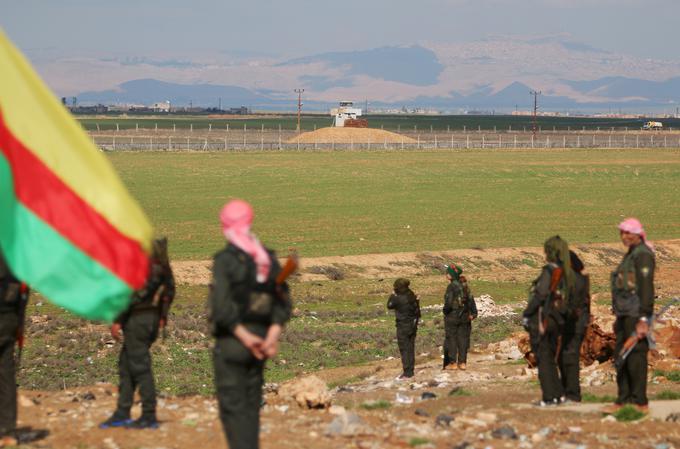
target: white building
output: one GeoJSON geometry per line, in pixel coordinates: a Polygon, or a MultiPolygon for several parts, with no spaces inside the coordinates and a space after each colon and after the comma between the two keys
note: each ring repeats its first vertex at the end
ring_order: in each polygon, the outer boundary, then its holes
{"type": "Polygon", "coordinates": [[[330,115],[334,117],[334,127],[344,127],[345,120],[350,119],[355,119],[362,115],[362,109],[353,107],[353,101],[340,101],[338,108],[331,109],[330,115]]]}

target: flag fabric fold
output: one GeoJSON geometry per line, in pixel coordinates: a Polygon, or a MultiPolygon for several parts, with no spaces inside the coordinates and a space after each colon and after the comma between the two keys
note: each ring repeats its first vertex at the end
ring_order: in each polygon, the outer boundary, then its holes
{"type": "Polygon", "coordinates": [[[16,276],[57,304],[85,318],[111,320],[127,307],[132,291],[142,287],[148,274],[148,256],[153,229],[143,211],[127,191],[107,158],[92,142],[82,128],[45,85],[21,54],[0,30],[0,247],[9,265],[16,276]]]}

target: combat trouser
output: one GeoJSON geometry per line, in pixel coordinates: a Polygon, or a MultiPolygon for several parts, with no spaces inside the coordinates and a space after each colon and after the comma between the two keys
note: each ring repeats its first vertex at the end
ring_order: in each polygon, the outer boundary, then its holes
{"type": "Polygon", "coordinates": [[[564,393],[567,399],[578,402],[581,402],[580,377],[580,350],[583,339],[583,335],[579,333],[572,333],[570,332],[563,335],[562,344],[562,348],[558,357],[560,375],[564,393]]]}
{"type": "Polygon", "coordinates": [[[264,361],[257,360],[250,353],[236,338],[229,336],[218,338],[213,351],[213,359],[215,374],[215,382],[220,418],[227,440],[229,449],[257,449],[259,445],[260,411],[262,396],[264,361]]]}
{"type": "Polygon", "coordinates": [[[447,358],[449,363],[467,363],[467,352],[469,348],[471,329],[471,324],[469,321],[457,320],[452,320],[447,317],[445,320],[445,335],[446,341],[444,346],[448,354],[444,357],[447,358]]]}
{"type": "Polygon", "coordinates": [[[542,393],[543,401],[548,402],[559,400],[564,394],[564,390],[559,376],[556,358],[558,349],[560,335],[558,326],[552,317],[547,319],[548,324],[544,335],[540,336],[538,342],[536,355],[538,367],[538,375],[542,393]]]}
{"type": "Polygon", "coordinates": [[[16,335],[19,324],[16,312],[12,311],[0,312],[0,436],[13,431],[16,427],[17,417],[17,398],[16,375],[14,354],[15,350],[16,335]]]}
{"type": "Polygon", "coordinates": [[[123,324],[124,340],[119,359],[119,371],[120,379],[117,409],[114,416],[121,419],[129,419],[135,391],[138,386],[142,404],[142,416],[156,420],[156,394],[150,350],[151,346],[158,336],[159,316],[156,310],[149,310],[131,314],[127,321],[123,324]]]}
{"type": "Polygon", "coordinates": [[[417,324],[415,324],[415,320],[402,323],[397,323],[397,340],[402,362],[403,372],[404,375],[409,377],[414,375],[415,360],[415,342],[417,331],[417,324]]]}
{"type": "MultiPolygon", "coordinates": [[[[647,355],[649,348],[647,339],[642,339],[635,347],[627,358],[621,369],[617,371],[617,375],[618,395],[616,403],[621,404],[631,403],[639,405],[647,405],[648,401],[646,393],[647,383],[647,355]]],[[[620,317],[616,319],[615,326],[616,341],[615,354],[619,354],[625,341],[635,330],[637,322],[637,318],[631,317],[620,317]]]]}

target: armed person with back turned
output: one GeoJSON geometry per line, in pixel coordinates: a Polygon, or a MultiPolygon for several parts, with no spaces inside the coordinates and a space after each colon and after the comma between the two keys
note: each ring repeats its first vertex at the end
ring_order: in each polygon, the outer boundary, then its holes
{"type": "Polygon", "coordinates": [[[27,286],[14,277],[8,266],[0,249],[0,432],[1,444],[9,446],[16,445],[17,401],[15,352],[15,344],[19,346],[18,351],[20,351],[23,339],[24,316],[29,293],[27,286]]]}
{"type": "Polygon", "coordinates": [[[528,305],[523,313],[523,326],[529,331],[532,350],[536,357],[538,365],[538,374],[542,392],[542,400],[537,403],[541,406],[557,405],[564,401],[564,388],[559,376],[557,362],[557,356],[560,350],[567,306],[571,300],[574,290],[575,277],[571,265],[568,243],[557,235],[548,239],[544,245],[545,256],[548,263],[544,266],[538,278],[534,281],[530,290],[528,305]]]}
{"type": "Polygon", "coordinates": [[[443,311],[445,318],[444,362],[442,367],[446,370],[466,370],[467,354],[470,345],[471,323],[478,315],[476,304],[468,286],[467,281],[462,275],[463,269],[453,263],[446,266],[446,276],[449,281],[445,295],[443,311]]]}
{"type": "Polygon", "coordinates": [[[211,331],[216,339],[213,356],[219,413],[230,449],[255,449],[259,447],[259,413],[262,397],[263,375],[265,360],[274,357],[278,351],[279,340],[284,324],[290,319],[291,303],[287,286],[284,281],[287,265],[283,272],[274,253],[266,249],[250,231],[254,211],[246,201],[232,200],[223,208],[220,216],[228,245],[214,256],[213,277],[209,299],[211,331]]]}
{"type": "Polygon", "coordinates": [[[615,356],[619,356],[628,340],[635,346],[617,370],[618,397],[611,412],[626,404],[634,404],[639,410],[646,412],[648,408],[648,401],[646,393],[647,381],[647,355],[650,348],[646,337],[650,331],[648,324],[652,317],[654,309],[654,281],[655,259],[652,245],[646,240],[646,234],[640,221],[634,218],[628,218],[619,224],[621,242],[629,249],[621,263],[611,276],[612,304],[616,319],[614,326],[616,337],[615,356]]]}
{"type": "Polygon", "coordinates": [[[404,278],[398,278],[394,283],[394,293],[389,297],[386,308],[395,310],[397,340],[402,362],[403,372],[397,379],[404,379],[414,377],[415,357],[415,341],[419,319],[421,315],[419,302],[418,298],[415,294],[409,287],[410,281],[404,278]]]}
{"type": "Polygon", "coordinates": [[[574,273],[574,291],[569,296],[569,301],[564,318],[564,325],[562,336],[561,350],[558,356],[558,364],[566,401],[581,402],[580,379],[580,350],[588,326],[590,322],[590,285],[588,275],[583,275],[584,264],[574,251],[569,251],[571,267],[574,273]]]}
{"type": "Polygon", "coordinates": [[[100,428],[123,427],[141,429],[158,427],[156,412],[156,394],[151,359],[150,348],[158,336],[159,328],[165,329],[169,307],[175,297],[175,283],[168,256],[167,245],[167,238],[153,240],[153,248],[148,279],[144,287],[133,294],[128,310],[119,316],[111,327],[111,335],[120,342],[120,331],[123,330],[123,343],[119,358],[119,394],[116,411],[110,418],[100,424],[100,428]],[[134,394],[138,386],[142,402],[142,415],[133,422],[130,417],[134,394]]]}

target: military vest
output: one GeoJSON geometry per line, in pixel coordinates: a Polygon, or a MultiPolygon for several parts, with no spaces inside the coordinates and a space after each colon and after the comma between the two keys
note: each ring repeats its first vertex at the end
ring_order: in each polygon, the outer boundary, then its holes
{"type": "Polygon", "coordinates": [[[269,252],[272,263],[268,278],[263,284],[256,281],[257,269],[254,259],[232,245],[225,249],[240,261],[230,274],[230,279],[233,297],[239,308],[239,312],[244,323],[250,323],[271,324],[276,292],[275,280],[280,270],[273,253],[269,252]]]}
{"type": "Polygon", "coordinates": [[[637,293],[637,287],[635,263],[636,258],[640,253],[650,251],[643,242],[634,248],[625,255],[621,263],[611,275],[610,279],[612,295],[612,307],[617,317],[638,317],[640,313],[640,299],[637,293]]]}

